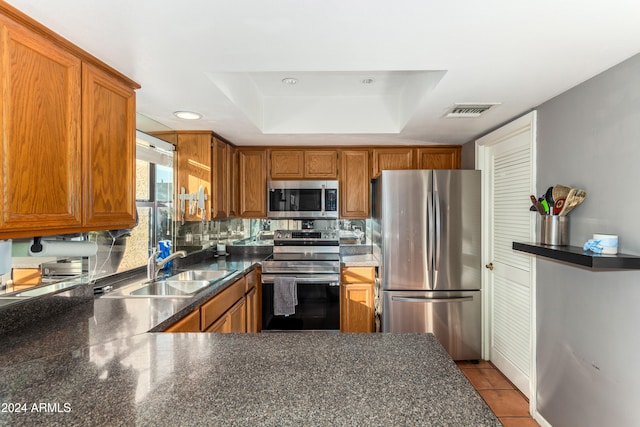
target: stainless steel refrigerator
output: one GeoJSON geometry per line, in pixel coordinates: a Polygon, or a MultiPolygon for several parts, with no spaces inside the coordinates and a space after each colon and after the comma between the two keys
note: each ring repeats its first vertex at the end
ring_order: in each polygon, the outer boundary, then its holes
{"type": "Polygon", "coordinates": [[[373,183],[373,230],[374,252],[380,264],[382,311],[382,332],[432,332],[455,360],[473,360],[481,358],[481,171],[466,170],[386,170],[373,183]]]}

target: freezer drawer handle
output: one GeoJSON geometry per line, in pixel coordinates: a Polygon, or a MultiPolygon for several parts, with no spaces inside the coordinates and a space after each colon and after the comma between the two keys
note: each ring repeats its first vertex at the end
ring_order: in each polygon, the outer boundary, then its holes
{"type": "Polygon", "coordinates": [[[392,297],[392,301],[403,302],[427,302],[431,303],[450,302],[454,302],[473,301],[472,295],[467,297],[461,297],[439,298],[417,297],[392,297]]]}

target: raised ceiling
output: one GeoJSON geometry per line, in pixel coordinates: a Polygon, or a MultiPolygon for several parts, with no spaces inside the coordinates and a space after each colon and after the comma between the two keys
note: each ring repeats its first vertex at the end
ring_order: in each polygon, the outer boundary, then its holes
{"type": "Polygon", "coordinates": [[[320,0],[189,0],[118,0],[102,1],[70,0],[9,0],[11,4],[143,85],[137,96],[137,112],[151,120],[140,121],[143,131],[157,128],[213,130],[238,145],[376,144],[461,144],[471,140],[635,54],[640,51],[640,1],[624,0],[599,1],[545,0],[524,3],[511,0],[461,1],[320,0]],[[447,118],[447,114],[457,103],[496,104],[478,118],[447,118]],[[172,115],[177,110],[197,111],[204,116],[198,121],[184,121],[172,115]],[[297,84],[282,84],[283,78],[296,78],[297,84]]]}

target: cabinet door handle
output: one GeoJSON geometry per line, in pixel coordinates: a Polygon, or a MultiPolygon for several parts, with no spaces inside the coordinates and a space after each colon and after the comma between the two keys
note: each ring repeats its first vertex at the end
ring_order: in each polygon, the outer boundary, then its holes
{"type": "Polygon", "coordinates": [[[485,267],[490,270],[493,270],[494,268],[494,266],[492,262],[491,262],[487,264],[486,263],[485,267]]]}

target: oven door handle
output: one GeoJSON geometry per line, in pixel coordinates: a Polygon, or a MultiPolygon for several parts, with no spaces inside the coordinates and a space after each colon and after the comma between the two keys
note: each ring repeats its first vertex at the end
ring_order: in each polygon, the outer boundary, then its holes
{"type": "MultiPolygon", "coordinates": [[[[327,275],[330,277],[325,277],[311,276],[309,277],[291,276],[288,277],[296,277],[297,283],[302,284],[326,285],[333,286],[339,286],[340,282],[339,275],[327,275]]],[[[273,284],[275,275],[262,274],[262,284],[273,284]]]]}
{"type": "Polygon", "coordinates": [[[392,297],[392,301],[401,302],[409,302],[432,303],[444,303],[457,302],[472,301],[474,297],[470,296],[451,297],[445,298],[440,298],[418,297],[396,297],[392,297]]]}

